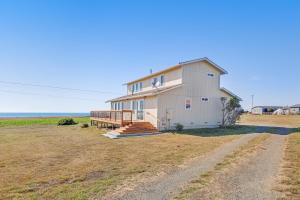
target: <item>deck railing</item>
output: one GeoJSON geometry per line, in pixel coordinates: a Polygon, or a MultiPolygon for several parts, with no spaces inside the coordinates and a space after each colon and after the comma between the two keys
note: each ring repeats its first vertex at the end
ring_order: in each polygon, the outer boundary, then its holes
{"type": "Polygon", "coordinates": [[[132,123],[132,110],[112,110],[108,111],[91,111],[90,116],[91,118],[95,118],[100,120],[104,120],[106,122],[116,123],[121,125],[122,126],[127,125],[132,123]]]}

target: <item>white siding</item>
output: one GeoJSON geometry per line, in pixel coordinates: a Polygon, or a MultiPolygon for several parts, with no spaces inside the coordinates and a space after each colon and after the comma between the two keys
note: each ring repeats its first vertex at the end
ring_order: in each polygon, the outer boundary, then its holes
{"type": "Polygon", "coordinates": [[[157,114],[157,97],[155,96],[153,97],[149,97],[145,98],[145,106],[144,113],[145,121],[149,122],[154,126],[157,128],[158,121],[157,114]]]}
{"type": "MultiPolygon", "coordinates": [[[[147,91],[155,89],[152,86],[152,79],[155,77],[160,78],[161,75],[164,75],[165,82],[164,85],[159,88],[167,87],[180,84],[182,83],[182,68],[178,68],[178,69],[166,72],[150,78],[148,78],[142,81],[138,81],[138,82],[142,82],[142,86],[143,86],[142,90],[139,92],[143,92],[147,91]]],[[[134,83],[131,84],[127,86],[127,90],[128,94],[131,94],[131,88],[134,83]]]]}
{"type": "Polygon", "coordinates": [[[218,71],[209,64],[205,62],[194,63],[183,67],[183,86],[179,88],[163,93],[158,96],[158,108],[159,128],[160,130],[167,129],[173,129],[176,123],[181,123],[186,128],[217,127],[215,126],[221,125],[222,119],[222,112],[221,97],[229,97],[229,95],[221,91],[220,90],[220,72],[218,71]],[[192,106],[191,110],[185,110],[185,98],[192,98],[192,106]],[[201,101],[202,96],[208,98],[208,101],[201,101]],[[213,77],[209,76],[208,73],[214,73],[213,77]]]}
{"type": "Polygon", "coordinates": [[[290,112],[295,114],[300,113],[300,108],[292,108],[291,107],[290,112]]]}
{"type": "Polygon", "coordinates": [[[257,114],[262,115],[263,113],[263,108],[259,107],[254,108],[252,110],[252,114],[257,114]]]}

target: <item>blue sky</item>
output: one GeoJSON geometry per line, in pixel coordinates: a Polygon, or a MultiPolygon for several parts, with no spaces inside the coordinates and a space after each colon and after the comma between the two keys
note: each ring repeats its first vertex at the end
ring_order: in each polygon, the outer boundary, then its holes
{"type": "Polygon", "coordinates": [[[26,1],[2,0],[0,6],[0,112],[83,112],[91,110],[109,108],[103,101],[125,93],[123,83],[149,73],[150,68],[156,71],[185,60],[203,57],[208,57],[227,70],[229,74],[222,77],[221,84],[243,98],[242,106],[247,109],[251,104],[251,94],[255,94],[255,105],[287,105],[300,103],[300,85],[299,81],[300,69],[300,1],[292,1],[188,1],[73,1],[62,0],[26,1]],[[109,91],[114,93],[85,92],[5,83],[3,82],[16,82],[74,88],[86,90],[109,91]]]}

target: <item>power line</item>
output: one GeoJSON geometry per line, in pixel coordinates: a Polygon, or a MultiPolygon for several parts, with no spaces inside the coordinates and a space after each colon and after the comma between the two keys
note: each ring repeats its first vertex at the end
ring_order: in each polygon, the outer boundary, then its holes
{"type": "Polygon", "coordinates": [[[28,86],[38,87],[49,88],[55,89],[66,90],[82,92],[98,93],[103,94],[116,94],[120,95],[120,93],[109,92],[107,91],[91,90],[82,89],[74,88],[63,87],[50,85],[37,84],[29,83],[17,82],[5,81],[1,81],[0,79],[0,83],[5,84],[15,85],[28,86]]]}
{"type": "Polygon", "coordinates": [[[5,90],[1,90],[0,88],[0,92],[15,94],[27,95],[38,96],[42,96],[54,98],[71,99],[81,100],[94,101],[100,101],[97,99],[82,98],[78,97],[71,97],[59,96],[46,94],[36,93],[31,93],[19,91],[5,90]]]}

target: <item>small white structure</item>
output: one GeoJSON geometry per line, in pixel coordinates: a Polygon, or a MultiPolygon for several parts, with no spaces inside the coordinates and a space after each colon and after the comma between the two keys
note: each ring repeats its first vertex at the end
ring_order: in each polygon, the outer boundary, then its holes
{"type": "Polygon", "coordinates": [[[269,114],[273,114],[273,112],[279,109],[281,109],[284,107],[280,106],[256,106],[252,108],[251,113],[254,114],[258,115],[269,114]]]}
{"type": "Polygon", "coordinates": [[[290,113],[295,114],[299,114],[300,112],[300,104],[297,104],[290,107],[290,113]]]}
{"type": "Polygon", "coordinates": [[[287,115],[286,110],[281,109],[277,109],[277,110],[273,112],[273,115],[286,115],[286,113],[287,115]]]}

